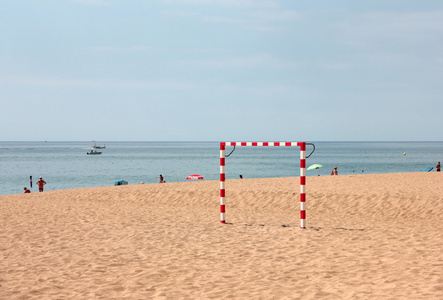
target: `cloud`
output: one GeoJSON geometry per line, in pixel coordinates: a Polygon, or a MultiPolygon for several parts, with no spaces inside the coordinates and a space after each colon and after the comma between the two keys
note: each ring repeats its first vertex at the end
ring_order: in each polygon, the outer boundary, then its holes
{"type": "Polygon", "coordinates": [[[300,14],[296,11],[290,10],[282,10],[278,4],[274,1],[264,0],[260,1],[256,0],[163,0],[162,4],[173,5],[176,7],[180,5],[187,7],[196,11],[190,11],[185,9],[181,9],[169,11],[165,11],[165,13],[180,17],[197,18],[209,23],[214,23],[238,26],[249,29],[264,31],[276,31],[281,30],[280,24],[284,22],[293,21],[299,18],[300,14]],[[199,9],[200,12],[203,5],[210,6],[214,6],[218,7],[218,14],[203,14],[195,10],[199,9]]]}
{"type": "Polygon", "coordinates": [[[197,12],[192,11],[178,10],[169,10],[162,12],[167,15],[170,15],[178,17],[198,17],[200,14],[197,12]]]}
{"type": "Polygon", "coordinates": [[[292,21],[300,19],[301,14],[297,11],[289,10],[275,10],[271,11],[267,10],[267,11],[262,10],[264,11],[259,11],[251,12],[248,16],[252,19],[256,19],[268,22],[275,22],[292,21]]]}
{"type": "Polygon", "coordinates": [[[179,5],[192,6],[200,6],[204,5],[209,6],[228,7],[247,8],[260,8],[267,9],[279,7],[276,1],[268,0],[161,0],[161,3],[169,5],[173,5],[175,6],[179,5]]]}
{"type": "Polygon", "coordinates": [[[402,12],[384,11],[356,14],[348,11],[341,15],[341,20],[330,24],[324,34],[326,40],[337,49],[341,49],[342,53],[346,53],[346,56],[338,54],[335,56],[347,63],[357,64],[361,67],[373,69],[382,67],[391,70],[402,68],[404,73],[407,69],[411,72],[425,68],[435,74],[442,65],[438,63],[442,60],[443,39],[437,38],[443,36],[443,11],[426,11],[418,12],[410,11],[402,12]]]}
{"type": "Polygon", "coordinates": [[[85,49],[87,49],[99,52],[142,52],[155,50],[159,50],[160,48],[159,47],[140,45],[135,45],[133,46],[93,46],[85,49]]]}
{"type": "Polygon", "coordinates": [[[70,2],[82,4],[94,6],[105,6],[110,5],[108,1],[104,0],[67,0],[70,2]]]}
{"type": "Polygon", "coordinates": [[[284,61],[272,55],[263,53],[255,54],[241,56],[233,56],[216,59],[205,60],[195,61],[192,62],[193,65],[200,65],[205,67],[218,68],[255,68],[259,67],[276,68],[294,68],[298,66],[297,62],[284,61]]]}
{"type": "Polygon", "coordinates": [[[443,35],[443,11],[431,11],[427,12],[377,12],[358,15],[357,17],[349,17],[343,22],[338,23],[336,27],[342,35],[345,41],[351,44],[363,46],[378,44],[384,46],[387,44],[396,44],[403,42],[410,44],[425,40],[430,41],[439,40],[435,38],[443,35]]]}
{"type": "Polygon", "coordinates": [[[197,18],[209,23],[230,25],[243,27],[244,28],[262,31],[278,31],[284,28],[283,23],[297,21],[300,17],[300,12],[288,10],[263,11],[258,10],[254,11],[246,11],[235,16],[231,15],[202,15],[201,13],[190,11],[166,11],[163,13],[185,18],[197,18]]]}
{"type": "Polygon", "coordinates": [[[34,86],[47,87],[84,88],[127,89],[137,89],[156,90],[167,89],[165,90],[174,89],[188,89],[194,87],[191,83],[172,80],[173,81],[154,81],[132,80],[113,80],[81,79],[66,79],[46,77],[0,77],[0,82],[5,85],[34,86]]]}

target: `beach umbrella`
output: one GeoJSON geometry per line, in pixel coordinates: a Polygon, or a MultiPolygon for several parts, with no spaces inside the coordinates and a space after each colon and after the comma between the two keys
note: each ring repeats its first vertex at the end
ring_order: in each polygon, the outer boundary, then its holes
{"type": "Polygon", "coordinates": [[[196,174],[192,174],[194,175],[190,175],[185,179],[190,180],[202,180],[204,179],[203,176],[196,174]]]}
{"type": "Polygon", "coordinates": [[[318,169],[324,166],[320,164],[314,164],[310,166],[306,169],[309,170],[318,169]]]}
{"type": "Polygon", "coordinates": [[[425,169],[421,172],[430,172],[433,168],[434,167],[429,167],[425,169]]]}

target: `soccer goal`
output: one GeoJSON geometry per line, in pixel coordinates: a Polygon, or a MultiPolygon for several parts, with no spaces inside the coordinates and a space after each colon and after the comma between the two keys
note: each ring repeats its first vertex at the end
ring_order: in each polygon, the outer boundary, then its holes
{"type": "Polygon", "coordinates": [[[225,189],[225,162],[226,162],[225,158],[229,156],[232,152],[228,155],[225,154],[226,146],[234,146],[234,150],[236,146],[268,147],[282,146],[285,147],[300,147],[300,228],[306,229],[306,162],[306,158],[310,157],[315,150],[314,144],[303,142],[221,142],[220,145],[220,203],[221,219],[221,223],[225,223],[225,198],[226,194],[225,189]],[[306,144],[314,146],[314,150],[306,157],[306,144]]]}

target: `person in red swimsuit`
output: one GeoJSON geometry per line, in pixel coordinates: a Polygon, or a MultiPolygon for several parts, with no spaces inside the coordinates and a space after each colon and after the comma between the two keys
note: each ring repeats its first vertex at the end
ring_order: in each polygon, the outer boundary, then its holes
{"type": "Polygon", "coordinates": [[[24,193],[31,193],[31,191],[25,187],[24,188],[24,193]]]}
{"type": "Polygon", "coordinates": [[[39,182],[38,180],[36,183],[39,187],[39,192],[43,192],[44,186],[46,183],[40,176],[39,182]]]}

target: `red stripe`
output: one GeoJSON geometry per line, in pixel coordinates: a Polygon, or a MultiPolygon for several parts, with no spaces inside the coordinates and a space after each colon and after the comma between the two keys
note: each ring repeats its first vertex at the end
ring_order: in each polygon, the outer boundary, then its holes
{"type": "Polygon", "coordinates": [[[221,173],[220,176],[220,181],[223,181],[221,182],[225,181],[225,173],[221,173]]]}
{"type": "Polygon", "coordinates": [[[221,205],[220,207],[221,211],[221,213],[225,213],[225,205],[221,205]]]}
{"type": "Polygon", "coordinates": [[[263,142],[263,146],[268,146],[269,143],[267,142],[263,142]]]}
{"type": "Polygon", "coordinates": [[[220,197],[225,197],[225,189],[220,189],[220,197]]]}
{"type": "Polygon", "coordinates": [[[306,185],[306,177],[305,176],[301,176],[300,179],[300,185],[306,185]]]}
{"type": "Polygon", "coordinates": [[[281,144],[278,142],[274,142],[274,144],[273,142],[274,146],[279,146],[281,144]]]}
{"type": "Polygon", "coordinates": [[[303,142],[298,144],[301,144],[299,145],[300,147],[301,152],[302,151],[306,151],[306,144],[307,143],[303,142]]]}
{"type": "Polygon", "coordinates": [[[305,193],[301,193],[300,196],[300,202],[306,202],[306,194],[305,193]]]}
{"type": "Polygon", "coordinates": [[[220,158],[220,166],[225,166],[225,158],[220,158]]]}
{"type": "Polygon", "coordinates": [[[285,146],[291,146],[291,142],[287,142],[286,141],[285,146]]]}
{"type": "Polygon", "coordinates": [[[231,142],[231,146],[236,146],[236,142],[231,142]]]}
{"type": "Polygon", "coordinates": [[[303,210],[301,211],[300,212],[300,217],[302,220],[306,219],[306,212],[307,211],[303,210]]]}
{"type": "Polygon", "coordinates": [[[241,142],[241,146],[247,146],[247,143],[245,142],[241,142]]]}
{"type": "Polygon", "coordinates": [[[221,142],[220,145],[220,150],[225,150],[225,147],[226,143],[225,142],[221,142]]]}
{"type": "Polygon", "coordinates": [[[252,142],[252,146],[257,146],[257,142],[252,142]]]}
{"type": "Polygon", "coordinates": [[[306,159],[301,159],[300,162],[300,168],[306,168],[306,159]]]}

